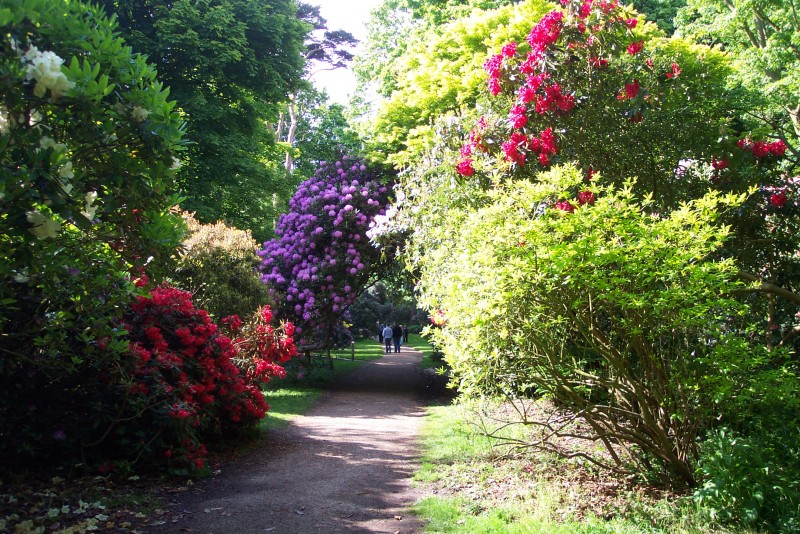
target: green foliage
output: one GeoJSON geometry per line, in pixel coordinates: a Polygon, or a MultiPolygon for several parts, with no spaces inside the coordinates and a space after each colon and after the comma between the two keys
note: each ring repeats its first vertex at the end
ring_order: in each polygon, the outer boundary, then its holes
{"type": "Polygon", "coordinates": [[[413,0],[386,0],[372,12],[367,28],[369,33],[364,52],[357,59],[354,69],[360,81],[375,88],[378,94],[387,97],[396,89],[399,78],[403,78],[403,61],[411,44],[421,39],[427,31],[468,15],[475,9],[480,10],[493,9],[513,3],[507,0],[452,0],[433,2],[413,0]]]}
{"type": "Polygon", "coordinates": [[[484,92],[485,74],[482,65],[488,53],[498,49],[506,42],[512,40],[522,41],[530,28],[531,21],[539,18],[554,7],[551,3],[541,0],[531,0],[489,11],[479,11],[447,23],[433,25],[414,39],[408,41],[403,56],[396,61],[396,71],[393,91],[380,106],[377,117],[370,126],[372,148],[379,153],[390,153],[389,161],[399,166],[409,163],[409,159],[431,144],[435,136],[430,124],[438,117],[457,113],[460,109],[472,107],[484,92]]]}
{"type": "Polygon", "coordinates": [[[298,104],[301,111],[298,122],[296,144],[298,155],[295,159],[294,177],[298,184],[314,174],[320,161],[334,161],[343,153],[351,154],[355,157],[361,157],[363,150],[362,141],[357,133],[350,126],[345,116],[343,105],[327,104],[325,94],[309,91],[302,91],[299,96],[298,104]]]}
{"type": "Polygon", "coordinates": [[[783,429],[780,435],[771,434],[759,434],[749,437],[739,435],[727,428],[715,429],[704,442],[698,469],[705,483],[694,492],[694,498],[703,512],[716,522],[766,528],[774,532],[794,532],[800,529],[798,521],[800,509],[800,469],[797,425],[792,425],[783,429]]]}
{"type": "Polygon", "coordinates": [[[219,222],[212,224],[201,224],[188,213],[183,213],[188,230],[173,278],[177,285],[191,292],[197,305],[218,319],[230,315],[250,316],[257,308],[271,303],[271,297],[256,271],[258,259],[255,253],[258,245],[248,230],[240,230],[219,222]]]}
{"type": "Polygon", "coordinates": [[[152,2],[140,0],[102,0],[99,4],[118,17],[121,32],[138,52],[145,54],[158,65],[162,77],[192,123],[187,160],[180,174],[181,185],[187,196],[183,208],[195,212],[199,221],[207,223],[222,220],[239,228],[249,228],[260,242],[269,237],[280,207],[273,202],[273,194],[286,201],[296,184],[287,182],[283,165],[284,149],[276,146],[274,136],[263,124],[273,118],[275,107],[302,84],[304,39],[310,28],[297,18],[297,4],[289,0],[247,0],[152,2]]]}
{"type": "Polygon", "coordinates": [[[453,371],[453,380],[463,393],[523,396],[546,393],[590,423],[602,435],[607,436],[609,452],[616,464],[644,461],[631,449],[628,461],[617,455],[610,442],[634,445],[667,466],[667,474],[691,484],[696,435],[715,415],[703,376],[713,374],[727,319],[745,313],[745,309],[726,296],[734,287],[732,262],[707,260],[725,239],[726,230],[712,224],[719,210],[738,201],[712,194],[667,215],[652,214],[648,199],[638,200],[629,188],[595,187],[598,200],[570,214],[553,207],[582,183],[576,169],[557,169],[539,176],[538,183],[514,182],[492,192],[493,204],[470,213],[448,240],[428,252],[420,287],[424,306],[445,311],[448,323],[434,335],[453,371]]]}
{"type": "Polygon", "coordinates": [[[76,458],[79,446],[93,433],[98,414],[114,407],[108,403],[121,362],[127,357],[128,345],[118,323],[127,304],[137,292],[130,280],[131,269],[147,267],[156,275],[170,269],[169,258],[184,233],[180,218],[169,210],[179,199],[172,195],[177,154],[182,148],[183,123],[153,67],[115,35],[116,25],[99,10],[80,2],[25,0],[3,4],[0,14],[2,29],[0,69],[0,281],[0,396],[0,430],[3,460],[12,464],[22,458],[56,462],[76,458]]]}
{"type": "Polygon", "coordinates": [[[701,42],[720,46],[731,52],[737,60],[738,75],[763,91],[783,113],[784,139],[796,141],[798,136],[797,95],[800,88],[799,58],[797,52],[797,43],[800,27],[792,2],[751,2],[739,0],[727,2],[720,0],[688,0],[686,7],[679,12],[676,22],[678,33],[701,42]]]}
{"type": "Polygon", "coordinates": [[[646,16],[648,20],[657,24],[659,28],[668,35],[672,35],[675,30],[674,20],[680,8],[686,6],[686,0],[636,0],[632,3],[636,10],[646,16]]]}

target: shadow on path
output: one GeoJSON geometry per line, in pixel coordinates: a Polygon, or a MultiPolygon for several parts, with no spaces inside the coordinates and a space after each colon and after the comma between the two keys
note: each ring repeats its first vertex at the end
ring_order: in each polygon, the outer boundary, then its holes
{"type": "Polygon", "coordinates": [[[405,352],[388,354],[379,360],[363,365],[330,388],[317,405],[305,415],[297,417],[286,429],[270,431],[259,449],[223,469],[219,476],[197,483],[192,490],[177,497],[163,518],[164,524],[151,526],[146,532],[247,533],[303,534],[308,533],[414,533],[423,531],[420,521],[407,511],[421,495],[411,485],[410,477],[418,465],[417,439],[425,406],[432,397],[441,394],[436,378],[418,368],[422,353],[405,348],[405,352]]]}

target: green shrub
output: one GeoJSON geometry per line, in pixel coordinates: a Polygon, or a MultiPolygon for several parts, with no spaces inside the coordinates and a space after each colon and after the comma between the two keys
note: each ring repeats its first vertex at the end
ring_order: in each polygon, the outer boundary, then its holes
{"type": "Polygon", "coordinates": [[[767,433],[745,436],[724,428],[713,430],[702,445],[698,471],[705,483],[694,492],[694,498],[704,513],[717,523],[731,523],[743,526],[763,528],[776,532],[800,532],[800,451],[800,433],[796,424],[787,426],[780,432],[767,433]]]}
{"type": "Polygon", "coordinates": [[[255,270],[259,260],[255,253],[258,245],[248,230],[241,230],[219,222],[212,224],[200,224],[191,214],[183,213],[188,231],[173,279],[176,284],[192,292],[197,305],[218,318],[234,314],[248,316],[259,307],[273,303],[268,291],[255,270]]]}

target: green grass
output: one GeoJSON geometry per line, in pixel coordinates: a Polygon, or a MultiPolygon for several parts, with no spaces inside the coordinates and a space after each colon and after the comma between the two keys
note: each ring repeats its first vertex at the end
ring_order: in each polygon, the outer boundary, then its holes
{"type": "MultiPolygon", "coordinates": [[[[490,533],[505,534],[528,533],[690,533],[723,532],[706,526],[687,502],[665,497],[657,498],[624,483],[620,484],[618,493],[598,499],[598,484],[615,482],[613,478],[606,480],[596,472],[550,455],[531,452],[511,454],[502,453],[468,421],[474,420],[474,413],[464,404],[429,407],[422,429],[422,466],[414,475],[415,482],[427,493],[436,495],[421,500],[413,509],[426,523],[425,532],[463,534],[490,533]]],[[[516,437],[521,436],[525,429],[520,424],[506,430],[516,437]]]]}

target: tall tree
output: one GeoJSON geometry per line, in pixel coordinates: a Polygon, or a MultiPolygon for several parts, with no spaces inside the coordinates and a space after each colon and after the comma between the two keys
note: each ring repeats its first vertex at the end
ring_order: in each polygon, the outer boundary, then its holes
{"type": "Polygon", "coordinates": [[[676,22],[678,33],[704,43],[721,47],[731,52],[739,59],[738,66],[741,75],[771,98],[774,108],[783,110],[783,124],[779,124],[777,118],[768,118],[774,127],[794,146],[800,134],[800,59],[800,22],[797,2],[793,0],[756,1],[744,0],[689,0],[687,6],[679,12],[676,22]]]}
{"type": "Polygon", "coordinates": [[[367,84],[380,95],[386,97],[396,88],[397,76],[403,69],[403,59],[409,44],[429,29],[448,23],[453,20],[464,17],[476,9],[485,10],[516,3],[512,0],[448,0],[433,2],[422,0],[385,0],[373,13],[367,26],[368,36],[365,46],[365,50],[356,60],[355,71],[362,85],[360,93],[363,99],[367,84]]]}
{"type": "MultiPolygon", "coordinates": [[[[325,19],[320,15],[320,7],[300,2],[298,9],[298,16],[309,24],[313,30],[308,34],[305,44],[304,56],[306,60],[306,68],[304,76],[304,83],[297,92],[290,94],[285,104],[280,111],[274,129],[276,137],[286,148],[284,167],[286,174],[290,179],[295,170],[296,144],[299,128],[308,127],[313,118],[305,116],[315,114],[313,110],[318,110],[327,98],[312,87],[311,82],[314,75],[318,72],[346,68],[354,58],[351,49],[359,42],[352,34],[343,30],[329,30],[325,19]]],[[[313,165],[306,174],[301,174],[301,179],[309,177],[314,171],[313,165]]],[[[294,183],[301,181],[295,178],[294,183]]]]}
{"type": "Polygon", "coordinates": [[[121,32],[137,51],[145,54],[155,63],[190,122],[190,139],[195,142],[188,150],[188,157],[180,176],[187,198],[183,206],[194,212],[201,221],[212,222],[221,218],[240,228],[250,228],[256,238],[262,239],[271,234],[276,212],[274,195],[288,198],[293,187],[286,183],[281,163],[283,151],[275,145],[273,133],[263,125],[275,112],[275,107],[301,86],[305,64],[304,44],[311,27],[298,18],[297,3],[291,0],[99,0],[100,5],[117,16],[121,32]]]}

